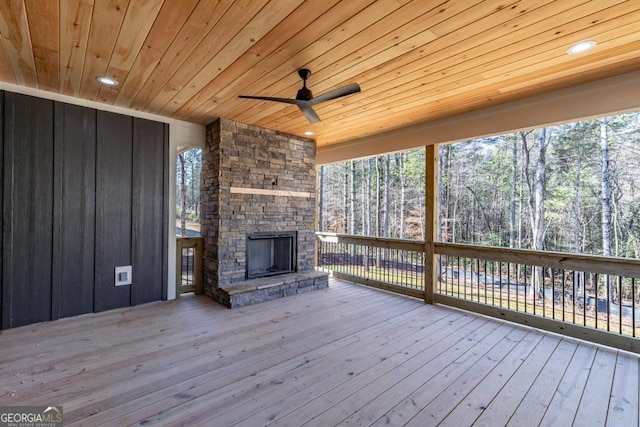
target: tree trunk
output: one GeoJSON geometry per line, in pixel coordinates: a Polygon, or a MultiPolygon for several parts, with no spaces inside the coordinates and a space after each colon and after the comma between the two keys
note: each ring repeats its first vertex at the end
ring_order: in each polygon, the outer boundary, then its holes
{"type": "MultiPolygon", "coordinates": [[[[381,193],[380,195],[381,177],[381,169],[380,165],[381,159],[378,157],[375,158],[376,170],[376,233],[376,237],[379,237],[381,234],[381,224],[380,205],[380,201],[381,193]]],[[[376,257],[376,267],[380,269],[381,263],[381,251],[380,247],[375,249],[376,257]]]]}
{"type": "Polygon", "coordinates": [[[195,156],[194,162],[197,166],[195,172],[197,176],[195,180],[195,195],[194,193],[195,201],[195,213],[199,218],[200,206],[200,177],[202,169],[202,149],[196,149],[195,153],[197,153],[196,158],[195,156]]]}
{"type": "Polygon", "coordinates": [[[380,159],[375,157],[376,171],[376,191],[375,195],[376,205],[376,237],[379,237],[381,233],[381,226],[380,205],[380,198],[381,196],[380,192],[381,180],[381,176],[380,159]]]}
{"type": "Polygon", "coordinates": [[[190,169],[190,183],[191,191],[189,203],[189,207],[195,211],[196,200],[195,173],[195,157],[193,151],[189,157],[190,169]]]}
{"type": "MultiPolygon", "coordinates": [[[[604,256],[611,256],[612,240],[612,234],[611,219],[612,215],[611,204],[611,180],[609,150],[608,125],[607,118],[601,118],[600,124],[601,160],[601,210],[602,248],[604,256]]],[[[605,282],[607,297],[609,301],[613,301],[613,289],[611,277],[605,274],[603,278],[605,282]]]]}
{"type": "Polygon", "coordinates": [[[574,194],[573,213],[574,216],[573,221],[574,245],[574,253],[580,253],[581,243],[581,227],[580,225],[581,219],[580,196],[581,186],[582,158],[579,158],[578,161],[575,178],[574,194]]]}
{"type": "Polygon", "coordinates": [[[183,238],[186,233],[186,188],[185,177],[186,173],[185,168],[185,160],[184,153],[180,153],[178,157],[180,164],[180,189],[181,205],[180,220],[181,226],[180,234],[183,238]]]}
{"type": "Polygon", "coordinates": [[[400,203],[399,210],[400,208],[399,219],[399,238],[405,238],[405,210],[406,188],[405,165],[405,153],[403,152],[397,155],[399,171],[400,181],[400,203]]]}
{"type": "Polygon", "coordinates": [[[444,242],[450,242],[454,241],[454,235],[455,223],[452,217],[453,208],[452,204],[451,187],[452,176],[451,159],[452,144],[444,144],[439,146],[439,166],[438,171],[439,193],[439,208],[438,206],[439,216],[438,225],[439,229],[437,234],[440,240],[444,242]]]}
{"type": "MultiPolygon", "coordinates": [[[[543,251],[544,241],[545,225],[544,221],[545,211],[546,166],[546,151],[548,143],[547,134],[547,129],[543,127],[538,135],[536,149],[537,157],[534,180],[530,175],[529,167],[531,160],[530,156],[531,150],[528,146],[528,141],[524,132],[520,132],[521,137],[523,144],[524,166],[526,182],[529,190],[529,195],[528,199],[530,223],[532,232],[532,250],[543,251]]],[[[543,274],[542,267],[534,267],[534,274],[530,291],[530,295],[536,294],[541,295],[543,284],[543,274]]]]}
{"type": "MultiPolygon", "coordinates": [[[[582,157],[579,157],[577,166],[575,179],[574,200],[573,212],[574,218],[573,222],[574,244],[574,253],[581,253],[582,245],[582,238],[580,197],[581,185],[582,161],[582,157]]],[[[584,272],[574,271],[574,284],[576,292],[579,296],[583,294],[584,272]]]]}
{"type": "Polygon", "coordinates": [[[532,227],[534,238],[534,250],[543,251],[545,226],[544,222],[545,206],[546,174],[546,155],[547,143],[546,128],[541,128],[538,140],[538,157],[536,165],[535,196],[534,215],[533,214],[534,226],[532,227]]]}
{"type": "Polygon", "coordinates": [[[603,117],[600,121],[601,162],[602,169],[601,184],[601,196],[602,218],[601,224],[602,230],[602,248],[604,256],[611,256],[612,239],[611,224],[611,180],[609,158],[608,140],[607,119],[603,117]]]}
{"type": "Polygon", "coordinates": [[[509,215],[509,248],[516,248],[517,229],[516,224],[516,200],[517,196],[516,191],[516,184],[518,180],[518,173],[517,144],[517,140],[514,136],[512,146],[512,159],[510,192],[509,215]]]}
{"type": "Polygon", "coordinates": [[[365,201],[366,231],[365,236],[371,236],[371,184],[372,164],[372,160],[373,159],[369,158],[366,165],[366,172],[365,176],[366,180],[366,196],[365,201]]]}
{"type": "Polygon", "coordinates": [[[323,231],[323,212],[324,190],[324,166],[319,166],[319,178],[318,201],[318,231],[323,231]]]}
{"type": "MultiPolygon", "coordinates": [[[[369,174],[367,171],[367,164],[363,158],[361,161],[361,172],[362,176],[361,185],[361,202],[362,214],[361,231],[362,235],[367,236],[369,235],[368,225],[369,219],[368,220],[369,210],[368,206],[369,204],[369,191],[370,179],[369,174]]],[[[365,245],[363,253],[363,266],[365,271],[369,271],[369,265],[368,261],[369,257],[369,247],[365,245]]]]}
{"type": "Polygon", "coordinates": [[[348,193],[349,187],[348,183],[349,175],[348,166],[346,163],[344,166],[343,196],[343,223],[342,232],[346,234],[348,231],[348,227],[349,223],[348,218],[348,193]]]}
{"type": "Polygon", "coordinates": [[[385,156],[384,161],[385,166],[384,183],[383,203],[384,207],[383,235],[385,237],[389,237],[389,197],[390,175],[390,163],[389,156],[385,156]]]}
{"type": "Polygon", "coordinates": [[[356,198],[356,178],[355,161],[352,160],[350,163],[350,182],[351,186],[350,191],[350,234],[355,235],[356,233],[356,198]]]}

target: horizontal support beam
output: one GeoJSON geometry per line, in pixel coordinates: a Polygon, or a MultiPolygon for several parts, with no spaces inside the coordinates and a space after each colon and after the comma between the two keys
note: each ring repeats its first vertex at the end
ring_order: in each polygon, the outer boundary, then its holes
{"type": "Polygon", "coordinates": [[[507,133],[520,130],[568,122],[631,111],[640,109],[640,70],[542,94],[436,120],[356,139],[338,144],[317,148],[316,164],[320,165],[339,162],[422,147],[439,143],[448,143],[507,133]]]}

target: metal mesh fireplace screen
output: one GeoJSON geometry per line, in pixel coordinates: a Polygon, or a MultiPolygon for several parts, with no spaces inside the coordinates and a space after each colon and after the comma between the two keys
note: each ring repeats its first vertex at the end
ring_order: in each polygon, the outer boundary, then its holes
{"type": "Polygon", "coordinates": [[[246,245],[246,278],[250,279],[294,272],[296,271],[297,243],[297,232],[264,232],[247,234],[246,245]]]}

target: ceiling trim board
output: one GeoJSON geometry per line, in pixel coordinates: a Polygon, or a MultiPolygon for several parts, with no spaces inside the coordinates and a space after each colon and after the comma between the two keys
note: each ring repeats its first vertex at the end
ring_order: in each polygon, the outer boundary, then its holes
{"type": "Polygon", "coordinates": [[[318,165],[333,163],[367,157],[421,147],[438,143],[449,143],[549,125],[632,111],[640,109],[640,72],[637,71],[603,79],[478,110],[423,123],[323,147],[317,149],[316,161],[318,165]]]}

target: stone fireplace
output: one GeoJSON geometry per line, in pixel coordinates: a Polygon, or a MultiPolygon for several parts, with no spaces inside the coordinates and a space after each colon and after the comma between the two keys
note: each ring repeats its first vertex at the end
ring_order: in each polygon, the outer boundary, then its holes
{"type": "Polygon", "coordinates": [[[328,275],[314,270],[315,216],[315,143],[310,140],[223,119],[208,124],[201,179],[201,223],[204,240],[204,292],[222,304],[233,308],[321,288],[328,286],[328,275]]]}

